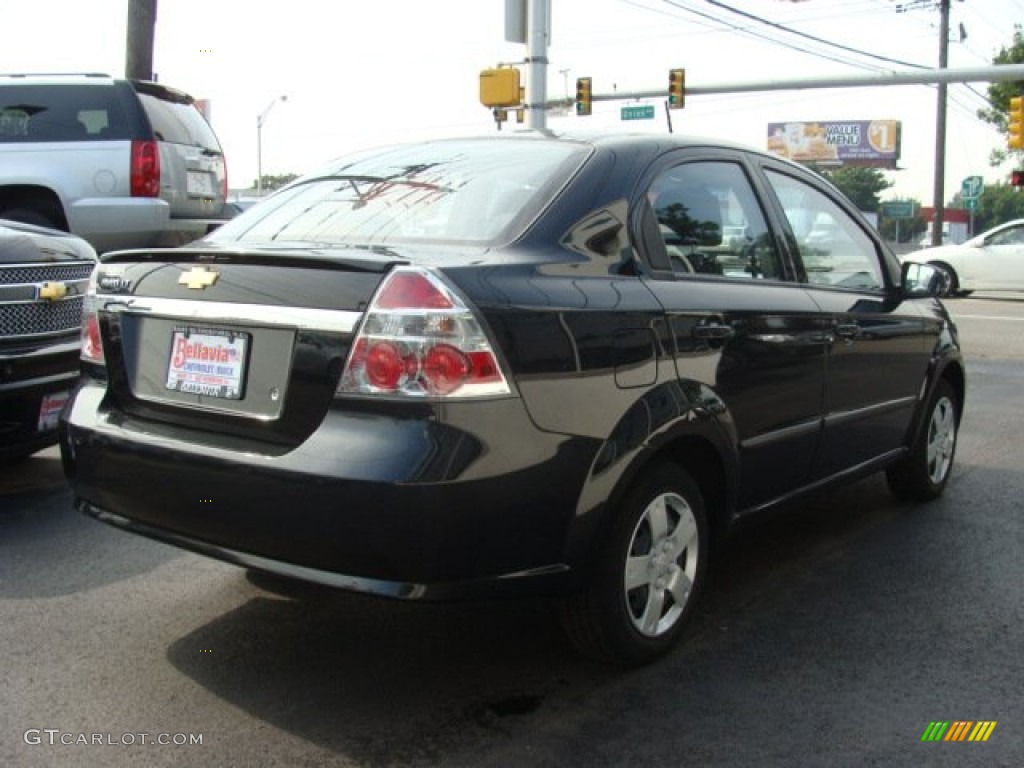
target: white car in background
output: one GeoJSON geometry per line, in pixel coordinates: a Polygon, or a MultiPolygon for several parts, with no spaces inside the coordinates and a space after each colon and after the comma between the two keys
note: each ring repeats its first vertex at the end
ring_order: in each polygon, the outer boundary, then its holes
{"type": "Polygon", "coordinates": [[[974,291],[1024,291],[1024,219],[1018,219],[1000,225],[980,234],[960,245],[949,245],[929,248],[904,255],[900,260],[941,266],[952,275],[948,295],[965,296],[974,291]]]}

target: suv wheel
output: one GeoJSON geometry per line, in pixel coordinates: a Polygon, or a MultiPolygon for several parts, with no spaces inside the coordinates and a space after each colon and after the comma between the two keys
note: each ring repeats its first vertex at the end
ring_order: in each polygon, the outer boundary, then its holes
{"type": "Polygon", "coordinates": [[[662,463],[650,469],[628,493],[614,519],[589,587],[583,592],[567,597],[562,610],[562,623],[570,639],[583,652],[599,659],[629,665],[649,663],[665,653],[677,639],[697,598],[703,582],[708,551],[708,534],[705,510],[700,490],[687,472],[675,464],[662,463]]]}
{"type": "Polygon", "coordinates": [[[890,489],[897,498],[906,501],[926,501],[938,497],[944,489],[952,469],[956,445],[958,424],[957,399],[948,381],[940,380],[927,406],[927,421],[920,430],[907,457],[887,469],[886,474],[890,489]]]}

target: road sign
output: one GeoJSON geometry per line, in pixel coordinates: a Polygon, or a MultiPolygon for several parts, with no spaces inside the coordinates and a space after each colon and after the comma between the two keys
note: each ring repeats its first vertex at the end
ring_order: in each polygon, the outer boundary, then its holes
{"type": "Polygon", "coordinates": [[[914,218],[915,214],[915,206],[913,201],[891,201],[882,203],[880,212],[883,217],[898,219],[907,219],[914,218]]]}
{"type": "Polygon", "coordinates": [[[961,186],[961,197],[965,199],[974,199],[979,197],[984,187],[984,179],[980,176],[970,176],[963,179],[961,186]]]}
{"type": "Polygon", "coordinates": [[[972,197],[968,198],[964,198],[965,209],[972,213],[977,211],[979,201],[977,197],[972,197]]]}
{"type": "Polygon", "coordinates": [[[637,106],[626,106],[621,108],[621,120],[625,121],[636,120],[653,119],[655,115],[655,107],[652,105],[641,105],[637,106]]]}

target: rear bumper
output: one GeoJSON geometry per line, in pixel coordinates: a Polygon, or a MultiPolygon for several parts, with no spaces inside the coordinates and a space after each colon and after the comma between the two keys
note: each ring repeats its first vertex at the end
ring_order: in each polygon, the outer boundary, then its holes
{"type": "Polygon", "coordinates": [[[573,587],[572,564],[565,561],[566,542],[595,446],[591,442],[539,432],[516,399],[446,407],[444,425],[431,412],[418,419],[332,408],[319,429],[299,447],[282,455],[265,455],[238,445],[204,443],[185,430],[142,423],[102,408],[103,387],[86,383],[62,421],[62,455],[78,508],[108,523],[237,564],[339,587],[401,598],[442,598],[509,593],[550,592],[573,587]],[[472,406],[487,408],[489,419],[470,428],[472,406]]]}
{"type": "Polygon", "coordinates": [[[171,218],[169,204],[158,198],[87,198],[76,201],[68,212],[70,228],[73,233],[87,240],[100,254],[112,250],[157,247],[176,247],[203,237],[226,220],[219,218],[171,218]]]}

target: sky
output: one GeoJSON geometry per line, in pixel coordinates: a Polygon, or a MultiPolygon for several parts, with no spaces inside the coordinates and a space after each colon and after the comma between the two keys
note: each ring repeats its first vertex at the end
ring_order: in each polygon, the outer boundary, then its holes
{"type": "MultiPolygon", "coordinates": [[[[264,113],[261,148],[263,174],[306,173],[349,151],[401,140],[494,132],[492,116],[478,101],[478,73],[501,62],[523,61],[524,45],[506,42],[504,0],[159,0],[154,60],[158,81],[211,101],[211,122],[225,150],[232,188],[248,187],[257,174],[257,119],[264,113]]],[[[876,56],[933,68],[939,59],[939,13],[933,1],[909,0],[553,0],[547,85],[549,99],[575,94],[575,77],[592,76],[594,93],[632,93],[667,88],[668,69],[684,66],[690,86],[901,70],[909,67],[829,46],[741,16],[727,8],[757,15],[783,27],[876,56]]],[[[895,184],[882,198],[911,197],[930,205],[934,181],[936,86],[919,85],[696,96],[672,114],[675,132],[715,137],[764,149],[768,122],[894,119],[902,122],[902,170],[885,174],[895,184]]],[[[124,72],[127,0],[0,0],[0,72],[124,72]]],[[[966,176],[980,175],[989,183],[1007,179],[1010,166],[989,167],[990,150],[1005,146],[1005,138],[975,116],[984,105],[988,84],[950,85],[947,130],[945,199],[952,197],[966,176]]],[[[1011,44],[1014,24],[1024,22],[1024,0],[955,0],[952,4],[949,67],[988,66],[999,48],[1011,44]]],[[[595,102],[593,116],[548,116],[553,130],[666,131],[662,107],[655,99],[657,120],[621,122],[619,108],[634,101],[595,102]]]]}

